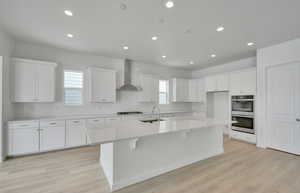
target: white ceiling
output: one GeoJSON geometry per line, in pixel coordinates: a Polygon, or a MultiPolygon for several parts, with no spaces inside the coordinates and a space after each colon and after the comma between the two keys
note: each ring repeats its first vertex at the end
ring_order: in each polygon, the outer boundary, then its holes
{"type": "Polygon", "coordinates": [[[63,48],[93,53],[120,58],[128,58],[149,63],[155,63],[178,67],[195,69],[215,65],[233,60],[255,55],[255,49],[267,46],[300,37],[300,0],[294,0],[174,0],[175,6],[171,9],[167,9],[164,5],[164,0],[0,0],[0,23],[6,30],[17,38],[28,41],[37,42],[63,48]],[[73,10],[74,17],[68,17],[63,14],[65,9],[73,10]],[[220,26],[225,26],[224,32],[216,32],[216,28],[220,26]],[[247,42],[256,42],[256,47],[247,47],[247,42]],[[126,10],[119,9],[122,2],[128,6],[126,10]],[[66,37],[67,32],[74,34],[73,40],[66,37]],[[157,42],[150,39],[153,35],[158,36],[157,42]],[[124,51],[122,45],[128,45],[130,50],[124,51]],[[213,52],[218,56],[213,59],[209,57],[213,52]],[[196,61],[194,65],[189,64],[190,60],[196,61]],[[161,55],[166,55],[167,59],[162,59],[161,55]],[[187,30],[191,32],[185,34],[187,30]]]}

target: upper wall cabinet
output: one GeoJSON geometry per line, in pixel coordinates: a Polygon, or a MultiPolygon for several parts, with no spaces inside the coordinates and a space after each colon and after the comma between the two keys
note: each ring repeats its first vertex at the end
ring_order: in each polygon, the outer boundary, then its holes
{"type": "Polygon", "coordinates": [[[187,102],[189,93],[189,83],[188,79],[174,78],[173,80],[172,78],[173,92],[173,102],[187,102]]]}
{"type": "Polygon", "coordinates": [[[12,96],[12,102],[55,102],[55,82],[56,68],[57,64],[49,62],[40,61],[23,59],[17,58],[12,58],[13,70],[13,84],[14,86],[12,90],[13,91],[12,96]]]}
{"type": "Polygon", "coordinates": [[[152,75],[145,74],[141,74],[140,77],[140,85],[142,89],[139,93],[139,99],[138,97],[139,102],[157,102],[158,100],[158,88],[159,82],[158,78],[152,75]]]}
{"type": "Polygon", "coordinates": [[[230,75],[230,91],[232,95],[248,95],[246,94],[255,95],[256,93],[256,68],[250,68],[252,69],[248,69],[240,71],[232,72],[230,75]]]}
{"type": "Polygon", "coordinates": [[[228,91],[229,89],[229,75],[226,73],[222,74],[220,74],[212,76],[209,76],[205,78],[205,88],[206,92],[213,92],[224,91],[228,91]]]}
{"type": "Polygon", "coordinates": [[[96,102],[103,103],[107,102],[112,103],[116,102],[116,71],[111,70],[107,69],[98,68],[94,67],[90,67],[88,70],[89,76],[89,101],[92,102],[96,102]]]}
{"type": "Polygon", "coordinates": [[[203,79],[183,79],[175,78],[172,80],[173,90],[173,102],[202,102],[204,99],[204,83],[203,79]]]}
{"type": "Polygon", "coordinates": [[[189,82],[189,89],[188,102],[203,102],[205,98],[205,89],[204,80],[202,79],[190,79],[189,82]]]}

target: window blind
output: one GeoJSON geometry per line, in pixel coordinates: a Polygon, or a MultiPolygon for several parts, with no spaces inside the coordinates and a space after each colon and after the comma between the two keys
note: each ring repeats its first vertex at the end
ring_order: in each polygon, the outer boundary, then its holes
{"type": "Polygon", "coordinates": [[[72,105],[78,105],[82,104],[83,98],[82,94],[83,88],[83,72],[68,71],[64,71],[64,92],[65,104],[72,105]]]}

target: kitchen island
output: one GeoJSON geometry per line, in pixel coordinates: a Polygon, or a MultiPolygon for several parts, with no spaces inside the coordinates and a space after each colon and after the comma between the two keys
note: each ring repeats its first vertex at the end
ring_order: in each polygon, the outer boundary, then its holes
{"type": "Polygon", "coordinates": [[[104,123],[87,128],[87,133],[90,144],[101,144],[100,163],[102,167],[110,186],[111,190],[114,191],[127,186],[153,177],[170,171],[223,153],[223,134],[222,129],[226,123],[210,119],[201,119],[188,117],[186,118],[181,118],[165,118],[161,121],[137,120],[125,120],[113,121],[109,123],[104,123]]]}

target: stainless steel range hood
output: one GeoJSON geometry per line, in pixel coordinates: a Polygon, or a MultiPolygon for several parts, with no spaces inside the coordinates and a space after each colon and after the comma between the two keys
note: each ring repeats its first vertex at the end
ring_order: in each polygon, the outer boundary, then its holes
{"type": "Polygon", "coordinates": [[[124,80],[123,85],[117,90],[124,91],[139,91],[143,89],[139,87],[132,84],[132,61],[128,59],[125,59],[124,66],[124,80]]]}

